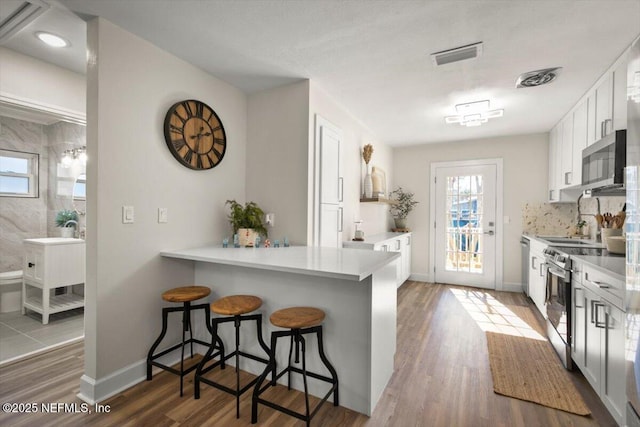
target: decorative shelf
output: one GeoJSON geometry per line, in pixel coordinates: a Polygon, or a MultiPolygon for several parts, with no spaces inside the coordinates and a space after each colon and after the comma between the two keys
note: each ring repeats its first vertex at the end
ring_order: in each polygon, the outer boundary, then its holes
{"type": "Polygon", "coordinates": [[[397,201],[381,197],[366,198],[362,197],[360,200],[361,203],[384,203],[392,205],[398,204],[398,202],[397,201]]]}

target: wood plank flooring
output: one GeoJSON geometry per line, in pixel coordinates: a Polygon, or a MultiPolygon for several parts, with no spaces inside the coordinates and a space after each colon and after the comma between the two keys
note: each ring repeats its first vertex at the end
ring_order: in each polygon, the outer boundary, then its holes
{"type": "MultiPolygon", "coordinates": [[[[485,335],[477,322],[464,308],[461,300],[468,297],[480,301],[494,299],[505,305],[532,306],[521,294],[505,293],[408,281],[398,291],[398,343],[395,372],[371,418],[328,403],[323,406],[311,424],[317,426],[599,426],[616,426],[614,421],[579,372],[572,375],[592,413],[590,417],[582,417],[493,393],[485,335]]],[[[235,420],[235,397],[203,385],[200,400],[193,400],[193,374],[185,378],[185,397],[179,398],[177,377],[163,371],[150,382],[143,382],[102,403],[110,406],[110,413],[0,414],[0,425],[23,426],[156,426],[250,426],[250,392],[241,398],[241,418],[235,420]]],[[[44,403],[59,402],[82,404],[76,396],[79,390],[79,379],[83,372],[83,346],[79,343],[0,368],[0,402],[44,403]]],[[[302,426],[300,421],[260,405],[259,426],[302,426]]],[[[271,392],[271,398],[300,412],[304,406],[303,394],[279,386],[271,392]]],[[[233,381],[233,369],[212,373],[222,381],[233,381]]],[[[243,373],[245,381],[253,377],[249,373],[243,373]]]]}

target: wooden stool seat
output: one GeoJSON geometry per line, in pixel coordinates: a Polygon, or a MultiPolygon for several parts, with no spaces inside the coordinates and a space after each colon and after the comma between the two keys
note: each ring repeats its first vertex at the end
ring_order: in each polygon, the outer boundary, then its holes
{"type": "Polygon", "coordinates": [[[209,287],[193,285],[195,286],[187,286],[170,289],[162,294],[162,299],[169,302],[188,302],[197,300],[205,297],[209,295],[211,291],[209,287]]]}
{"type": "Polygon", "coordinates": [[[325,317],[325,312],[320,309],[312,307],[292,307],[290,308],[282,309],[274,312],[270,317],[270,320],[273,325],[284,328],[293,329],[299,329],[312,327],[321,324],[325,317]]]}
{"type": "Polygon", "coordinates": [[[236,316],[249,313],[254,311],[261,307],[263,301],[258,297],[250,295],[233,295],[221,298],[211,303],[211,311],[221,315],[236,316]]]}

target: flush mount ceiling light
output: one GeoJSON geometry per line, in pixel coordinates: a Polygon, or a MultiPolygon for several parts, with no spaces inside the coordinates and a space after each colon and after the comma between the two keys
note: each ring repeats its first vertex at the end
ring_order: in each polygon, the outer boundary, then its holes
{"type": "Polygon", "coordinates": [[[503,109],[493,110],[489,110],[490,106],[489,100],[482,100],[469,103],[460,104],[456,105],[456,111],[458,115],[445,117],[445,122],[449,124],[459,123],[460,125],[469,127],[478,126],[489,121],[488,119],[493,118],[502,117],[504,111],[503,109]]]}
{"type": "Polygon", "coordinates": [[[524,73],[520,75],[516,82],[516,88],[521,88],[534,87],[542,85],[547,84],[555,80],[560,71],[563,67],[553,67],[555,68],[550,68],[532,71],[524,73]]]}
{"type": "Polygon", "coordinates": [[[43,42],[49,46],[58,48],[70,46],[70,42],[63,38],[57,35],[51,33],[39,31],[35,33],[36,37],[43,42]]]}
{"type": "Polygon", "coordinates": [[[437,66],[451,63],[468,59],[472,59],[481,55],[483,50],[483,42],[478,42],[473,44],[458,47],[451,49],[438,52],[431,54],[432,59],[437,66]]]}

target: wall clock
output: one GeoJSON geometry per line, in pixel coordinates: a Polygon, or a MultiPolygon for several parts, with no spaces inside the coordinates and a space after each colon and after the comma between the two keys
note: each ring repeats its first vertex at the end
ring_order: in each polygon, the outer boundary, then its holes
{"type": "Polygon", "coordinates": [[[213,168],[221,162],[224,156],[227,144],[225,130],[219,117],[209,106],[200,101],[194,100],[186,100],[175,103],[168,111],[164,123],[164,134],[166,143],[171,153],[182,165],[195,170],[204,170],[213,168]]]}

